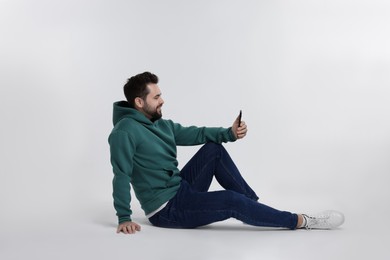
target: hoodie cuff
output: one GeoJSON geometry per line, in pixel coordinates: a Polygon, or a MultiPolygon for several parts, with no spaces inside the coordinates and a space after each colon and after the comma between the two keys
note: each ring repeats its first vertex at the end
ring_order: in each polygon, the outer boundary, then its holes
{"type": "Polygon", "coordinates": [[[234,135],[232,127],[231,127],[228,129],[229,131],[228,130],[229,134],[229,139],[230,137],[229,141],[233,142],[237,140],[236,136],[234,135]]]}
{"type": "Polygon", "coordinates": [[[132,221],[131,217],[129,216],[121,216],[119,217],[118,218],[118,224],[120,224],[124,222],[131,221],[132,221]]]}

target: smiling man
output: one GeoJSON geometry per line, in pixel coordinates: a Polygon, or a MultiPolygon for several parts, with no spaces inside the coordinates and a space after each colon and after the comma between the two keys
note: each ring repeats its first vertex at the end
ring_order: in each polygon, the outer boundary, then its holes
{"type": "Polygon", "coordinates": [[[256,194],[245,181],[228,153],[220,143],[233,142],[246,136],[247,127],[244,121],[235,120],[232,126],[227,128],[185,126],[162,118],[162,107],[164,103],[158,83],[158,77],[150,72],[144,72],[130,78],[123,88],[127,101],[114,102],[113,122],[114,127],[109,137],[111,160],[114,174],[113,183],[113,199],[118,218],[118,233],[132,234],[141,230],[141,226],[132,221],[131,199],[130,190],[133,186],[134,192],[150,222],[155,226],[171,228],[194,228],[233,217],[249,225],[287,228],[293,230],[299,228],[331,229],[340,226],[344,221],[343,213],[335,211],[325,211],[315,215],[296,214],[275,209],[259,202],[256,194]],[[177,145],[187,146],[205,144],[182,169],[178,170],[177,145]],[[214,176],[224,190],[210,192],[208,190],[214,176]]]}

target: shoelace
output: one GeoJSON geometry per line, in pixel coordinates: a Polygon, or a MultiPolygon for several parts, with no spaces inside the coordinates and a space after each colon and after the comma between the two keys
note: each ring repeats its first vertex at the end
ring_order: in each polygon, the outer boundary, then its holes
{"type": "Polygon", "coordinates": [[[314,217],[303,214],[304,217],[306,221],[305,227],[308,231],[309,230],[313,229],[313,225],[315,228],[315,226],[323,228],[329,228],[329,224],[327,221],[329,218],[329,216],[324,216],[314,217]]]}

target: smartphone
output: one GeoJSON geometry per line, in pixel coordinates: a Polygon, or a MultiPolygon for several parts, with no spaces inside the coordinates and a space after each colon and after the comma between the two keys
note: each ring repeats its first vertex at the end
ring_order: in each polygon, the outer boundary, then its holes
{"type": "Polygon", "coordinates": [[[241,109],[239,115],[238,119],[239,117],[238,127],[240,127],[241,123],[242,114],[242,110],[241,109]]]}

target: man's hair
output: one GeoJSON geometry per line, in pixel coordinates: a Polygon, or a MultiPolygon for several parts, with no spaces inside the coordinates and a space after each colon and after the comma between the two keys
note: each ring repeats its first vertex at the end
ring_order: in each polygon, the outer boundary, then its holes
{"type": "Polygon", "coordinates": [[[130,107],[134,108],[135,106],[135,98],[139,97],[145,100],[146,96],[149,94],[149,90],[146,85],[152,83],[157,85],[158,81],[158,77],[155,75],[149,72],[143,72],[145,73],[138,74],[128,79],[127,83],[124,86],[124,94],[128,102],[130,107]]]}

